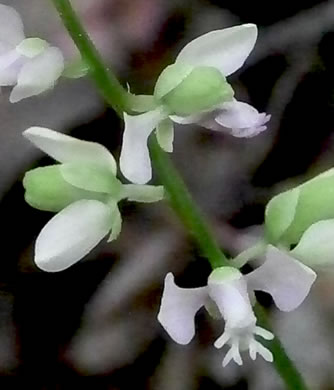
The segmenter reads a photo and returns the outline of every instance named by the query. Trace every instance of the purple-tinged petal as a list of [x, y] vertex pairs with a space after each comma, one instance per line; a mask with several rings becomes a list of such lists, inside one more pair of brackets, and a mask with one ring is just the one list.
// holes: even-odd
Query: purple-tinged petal
[[13, 48], [22, 41], [25, 37], [24, 35], [22, 19], [16, 10], [12, 7], [0, 4], [0, 43], [2, 43], [10, 46]]
[[264, 125], [270, 120], [271, 116], [264, 113], [260, 113], [253, 107], [247, 103], [241, 102], [235, 100], [235, 101], [224, 103], [215, 118], [216, 123], [226, 129], [230, 129], [231, 136], [232, 135], [239, 138], [243, 137], [248, 138], [253, 137], [264, 131], [268, 127]]
[[297, 308], [304, 300], [308, 294], [317, 276], [314, 271], [286, 253], [269, 244], [266, 256], [266, 261], [258, 268], [245, 276], [249, 289], [263, 291], [269, 293], [272, 297], [276, 305], [280, 310], [289, 312]]

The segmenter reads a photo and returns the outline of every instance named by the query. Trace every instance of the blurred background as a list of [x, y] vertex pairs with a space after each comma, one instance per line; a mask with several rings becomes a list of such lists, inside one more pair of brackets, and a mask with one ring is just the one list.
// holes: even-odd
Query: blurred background
[[[110, 244], [102, 243], [83, 260], [68, 270], [55, 274], [42, 273], [33, 263], [34, 242], [39, 232], [53, 214], [32, 209], [24, 203], [22, 181], [25, 170], [52, 162], [20, 136], [23, 130], [32, 125], [44, 126], [82, 138], [102, 143], [118, 156], [123, 126], [113, 111], [106, 108], [90, 80], [63, 80], [49, 93], [14, 104], [8, 103], [8, 91], [4, 90], [0, 97], [0, 179], [1, 251], [0, 274], [0, 376], [25, 377], [27, 387], [34, 389], [66, 389], [81, 385], [80, 377], [92, 377], [90, 389], [210, 390], [221, 389], [280, 390], [284, 387], [273, 366], [259, 359], [253, 364], [247, 356], [241, 369], [232, 363], [224, 370], [221, 365], [225, 350], [216, 350], [212, 343], [223, 331], [224, 322], [212, 320], [203, 310], [196, 317], [196, 336], [189, 346], [180, 346], [172, 342], [156, 320], [165, 274], [171, 271], [176, 275], [176, 282], [184, 288], [205, 285], [210, 268], [165, 202], [148, 206], [130, 203], [122, 203], [123, 229], [117, 242]], [[208, 31], [250, 22], [259, 25], [259, 38], [256, 47], [243, 68], [230, 78], [238, 98], [272, 115], [268, 130], [253, 139], [239, 139], [193, 126], [179, 126], [176, 131], [175, 150], [172, 157], [195, 198], [208, 217], [222, 247], [229, 255], [235, 255], [261, 237], [265, 204], [275, 193], [298, 183], [334, 165], [334, 1], [297, 0], [288, 2], [225, 0], [73, 0], [89, 32], [107, 62], [113, 65], [122, 81], [129, 82], [133, 93], [151, 93], [158, 75], [188, 41]], [[276, 311], [267, 297], [259, 297], [270, 311], [275, 331], [313, 390], [334, 390], [334, 272], [320, 275], [308, 298], [296, 312], [287, 314]], [[1, 0], [5, 4], [13, 6], [22, 14], [28, 36], [39, 36], [60, 47], [68, 60], [78, 55], [50, 3], [43, 0]]]

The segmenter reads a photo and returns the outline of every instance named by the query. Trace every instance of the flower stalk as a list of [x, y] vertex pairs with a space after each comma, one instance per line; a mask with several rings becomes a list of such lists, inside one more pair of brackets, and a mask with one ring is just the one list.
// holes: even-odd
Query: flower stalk
[[[185, 185], [166, 154], [160, 148], [155, 140], [150, 140], [150, 149], [155, 167], [167, 192], [172, 205], [186, 227], [191, 231], [204, 255], [207, 256], [213, 268], [228, 265], [227, 260], [219, 248], [202, 216], [195, 205]], [[90, 68], [90, 75], [109, 105], [123, 118], [123, 112], [131, 112], [131, 96], [127, 93], [111, 70], [105, 66], [101, 57], [82, 25], [71, 5], [70, 0], [52, 0], [53, 3], [70, 35], [77, 46], [83, 58]], [[287, 355], [277, 336], [274, 341], [270, 341], [270, 347], [273, 351], [275, 367], [289, 390], [308, 390], [307, 386], [294, 364]], [[270, 328], [265, 311], [257, 305], [256, 312], [260, 323]]]

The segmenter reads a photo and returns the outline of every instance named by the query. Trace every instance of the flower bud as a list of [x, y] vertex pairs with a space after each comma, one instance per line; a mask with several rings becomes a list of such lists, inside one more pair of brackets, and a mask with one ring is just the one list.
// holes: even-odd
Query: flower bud
[[266, 233], [268, 241], [274, 244], [278, 242], [288, 245], [297, 243], [306, 230], [313, 224], [320, 221], [334, 218], [334, 204], [333, 200], [334, 194], [334, 169], [330, 169], [299, 186], [291, 190], [282, 193], [271, 199], [266, 208], [266, 216], [265, 221]]
[[58, 212], [73, 202], [82, 199], [92, 199], [101, 200], [106, 196], [103, 194], [84, 190], [71, 185], [66, 181], [64, 179], [60, 171], [60, 165], [46, 166], [48, 167], [37, 168], [27, 172], [24, 177], [23, 184], [26, 191], [25, 194], [25, 199], [29, 205], [40, 210]]
[[[155, 97], [161, 101], [170, 111], [173, 114], [181, 116], [187, 116], [211, 109], [220, 104], [232, 100], [234, 94], [233, 90], [219, 70], [213, 67], [205, 66], [200, 66], [192, 69], [179, 64], [175, 64], [165, 69], [158, 80], [155, 91]], [[161, 93], [161, 91], [166, 91], [166, 94]], [[178, 67], [181, 67], [179, 72]]]

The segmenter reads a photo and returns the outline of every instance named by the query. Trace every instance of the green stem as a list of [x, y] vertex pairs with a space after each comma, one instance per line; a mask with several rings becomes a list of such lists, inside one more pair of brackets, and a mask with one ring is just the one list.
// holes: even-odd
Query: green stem
[[[276, 370], [286, 385], [287, 389], [292, 390], [309, 390], [303, 378], [295, 366], [292, 360], [288, 356], [282, 344], [277, 336], [271, 341], [263, 341], [263, 344], [267, 346], [272, 352], [274, 357], [274, 363]], [[267, 314], [264, 308], [257, 303], [254, 308], [254, 311], [258, 320], [258, 324], [265, 329], [272, 330]]]
[[63, 23], [88, 66], [90, 75], [93, 80], [102, 94], [106, 102], [113, 107], [120, 117], [122, 117], [124, 111], [129, 112], [130, 108], [128, 105], [128, 94], [127, 92], [120, 83], [114, 73], [109, 70], [104, 63], [102, 58], [81, 23], [70, 3], [68, 0], [52, 0], [54, 5], [58, 12], [61, 18]]
[[[150, 142], [150, 149], [154, 163], [162, 182], [168, 193], [171, 204], [185, 225], [193, 234], [201, 250], [208, 258], [212, 266], [215, 267], [228, 264], [225, 257], [219, 248], [201, 214], [194, 203], [183, 181], [173, 166], [168, 156], [159, 147], [153, 136]], [[52, 0], [64, 24], [83, 57], [91, 69], [91, 76], [100, 91], [110, 106], [114, 108], [122, 118], [123, 112], [131, 112], [131, 99], [110, 69], [106, 68], [97, 50], [84, 29], [71, 5], [70, 0]], [[308, 390], [300, 374], [284, 350], [277, 336], [271, 345], [275, 358], [275, 366], [289, 390]], [[263, 309], [257, 305], [256, 310], [259, 320], [266, 328], [270, 328], [268, 322], [267, 316]]]
[[198, 245], [203, 255], [206, 256], [213, 268], [230, 265], [227, 259], [222, 252], [201, 213], [198, 209], [182, 179], [176, 170], [167, 154], [160, 148], [155, 136], [150, 137], [150, 146], [151, 156], [158, 175], [165, 188], [172, 206], [183, 222], [195, 238]]

